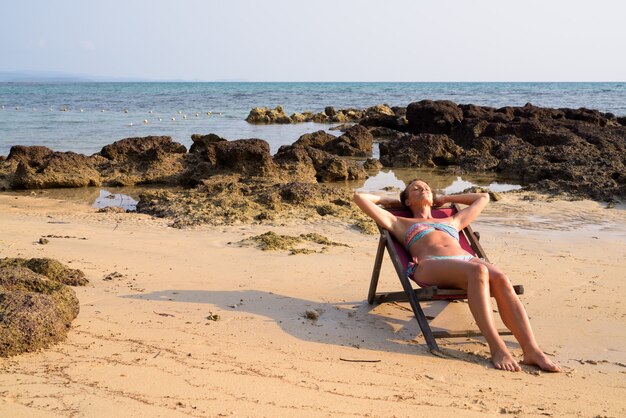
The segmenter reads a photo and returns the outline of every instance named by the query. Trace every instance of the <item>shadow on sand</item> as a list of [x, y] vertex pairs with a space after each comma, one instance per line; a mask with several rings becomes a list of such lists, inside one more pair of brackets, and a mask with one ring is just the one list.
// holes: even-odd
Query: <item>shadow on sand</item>
[[[213, 313], [236, 312], [244, 312], [268, 318], [280, 326], [283, 331], [301, 340], [378, 351], [393, 352], [412, 355], [431, 356], [408, 305], [369, 305], [366, 300], [335, 302], [318, 302], [257, 290], [224, 291], [171, 289], [121, 297], [147, 301], [197, 303], [213, 304]], [[468, 343], [467, 338], [462, 341], [449, 340], [442, 349], [443, 356], [466, 361], [490, 364], [488, 359], [466, 353], [455, 348]], [[318, 319], [312, 320], [306, 317], [306, 311], [316, 310], [319, 314]], [[443, 309], [443, 305], [435, 305], [428, 308], [430, 314], [436, 314]], [[471, 340], [475, 345], [479, 340]]]

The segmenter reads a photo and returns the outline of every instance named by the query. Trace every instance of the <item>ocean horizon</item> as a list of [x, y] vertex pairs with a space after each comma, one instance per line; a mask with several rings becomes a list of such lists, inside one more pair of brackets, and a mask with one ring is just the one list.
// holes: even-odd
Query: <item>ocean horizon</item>
[[626, 82], [1, 82], [0, 87], [0, 155], [7, 155], [12, 145], [44, 145], [56, 151], [73, 151], [89, 155], [98, 152], [103, 146], [124, 138], [154, 135], [166, 135], [188, 147], [192, 144], [191, 135], [214, 133], [230, 140], [245, 138], [259, 138], [268, 141], [273, 154], [282, 145], [293, 143], [302, 134], [332, 127], [328, 124], [307, 123], [288, 125], [251, 125], [244, 121], [252, 107], [271, 107], [282, 106], [287, 114], [306, 111], [320, 112], [326, 107], [361, 109], [383, 103], [392, 106], [406, 106], [412, 102], [423, 100], [450, 100], [458, 104], [473, 104], [492, 107], [519, 106], [530, 103], [536, 106], [559, 108], [589, 108], [622, 116], [626, 115]]

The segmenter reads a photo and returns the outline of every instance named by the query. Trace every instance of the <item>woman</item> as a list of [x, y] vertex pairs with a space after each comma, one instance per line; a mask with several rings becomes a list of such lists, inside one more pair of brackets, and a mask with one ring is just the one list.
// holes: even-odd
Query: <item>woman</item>
[[[522, 370], [497, 332], [492, 313], [490, 295], [495, 297], [502, 321], [512, 332], [523, 350], [523, 363], [537, 366], [546, 371], [557, 372], [562, 370], [542, 352], [535, 339], [526, 312], [505, 274], [495, 266], [466, 252], [459, 244], [457, 233], [477, 218], [489, 201], [488, 193], [476, 193], [435, 197], [427, 183], [418, 179], [412, 180], [400, 196], [400, 200], [362, 193], [355, 193], [354, 202], [380, 226], [390, 231], [399, 242], [404, 242], [414, 261], [406, 273], [412, 278], [419, 278], [420, 283], [447, 288], [466, 288], [470, 309], [482, 334], [488, 342], [492, 362], [497, 369], [512, 371]], [[430, 208], [446, 203], [458, 203], [468, 206], [451, 217], [434, 219]], [[398, 217], [377, 205], [396, 207], [403, 205], [412, 212], [413, 218]]]

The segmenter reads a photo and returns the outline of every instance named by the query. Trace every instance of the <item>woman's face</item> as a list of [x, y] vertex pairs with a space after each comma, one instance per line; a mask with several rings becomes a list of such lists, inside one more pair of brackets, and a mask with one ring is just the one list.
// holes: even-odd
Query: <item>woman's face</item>
[[413, 203], [427, 203], [431, 205], [433, 204], [433, 195], [431, 190], [427, 183], [420, 180], [418, 180], [411, 183], [408, 188], [407, 197], [407, 205], [409, 206]]

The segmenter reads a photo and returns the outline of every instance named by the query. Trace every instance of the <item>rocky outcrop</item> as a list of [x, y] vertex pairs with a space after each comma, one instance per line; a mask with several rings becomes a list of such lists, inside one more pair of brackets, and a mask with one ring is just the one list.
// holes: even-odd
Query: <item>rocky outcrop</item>
[[445, 135], [423, 134], [417, 135], [406, 135], [398, 140], [386, 142], [380, 144], [380, 161], [384, 166], [401, 167], [424, 167], [447, 166], [457, 164], [459, 157], [463, 154], [463, 149], [454, 143], [450, 138]]
[[316, 180], [319, 182], [331, 182], [349, 180], [357, 180], [367, 178], [368, 176], [364, 169], [355, 162], [349, 161], [326, 152], [308, 146], [307, 152], [313, 163], [316, 173]]
[[373, 137], [365, 127], [359, 125], [355, 125], [348, 128], [342, 136], [336, 137], [321, 130], [308, 134], [303, 135], [292, 145], [297, 146], [312, 147], [340, 156], [363, 157], [371, 156], [372, 150]]
[[[313, 147], [289, 145], [291, 146], [281, 146], [278, 151], [274, 156], [274, 160], [284, 177], [305, 182], [315, 182], [317, 177], [317, 171], [313, 160], [309, 154], [308, 149]], [[328, 158], [333, 158], [329, 154]]]
[[60, 282], [66, 279], [71, 281], [77, 275], [72, 272], [68, 278], [62, 274], [55, 276], [58, 281], [45, 274], [59, 273], [59, 269], [50, 269], [51, 262], [45, 262], [21, 259], [0, 259], [0, 356], [5, 357], [48, 347], [65, 339], [72, 320], [79, 314], [79, 303], [73, 290]]
[[304, 134], [297, 140], [292, 144], [295, 146], [308, 146], [313, 147], [319, 149], [324, 149], [327, 143], [337, 138], [333, 135], [321, 130], [312, 133]]
[[408, 104], [406, 111], [406, 117], [408, 121], [408, 128], [411, 133], [449, 134], [455, 126], [457, 126], [463, 119], [463, 112], [456, 104], [450, 101], [438, 101], [424, 100], [419, 102]]
[[148, 137], [126, 138], [103, 147], [100, 153], [96, 157], [100, 157], [98, 167], [106, 184], [114, 186], [128, 186], [138, 184], [149, 184], [178, 185], [179, 177], [184, 168], [184, 160], [187, 150], [183, 145], [172, 141], [170, 136], [149, 136]]
[[344, 134], [326, 143], [322, 150], [341, 156], [366, 157], [371, 156], [372, 152], [373, 137], [366, 127], [355, 125], [347, 130]]
[[398, 167], [445, 166], [458, 172], [492, 171], [514, 178], [534, 189], [568, 193], [575, 196], [608, 200], [624, 198], [626, 194], [626, 129], [614, 115], [587, 109], [557, 109], [541, 108], [528, 104], [522, 107], [506, 107], [498, 109], [473, 105], [457, 105], [448, 101], [422, 101], [408, 105], [406, 113], [410, 135], [388, 141], [380, 146], [382, 164]]
[[249, 114], [246, 118], [246, 121], [253, 124], [288, 124], [292, 123], [292, 119], [287, 116], [284, 112], [282, 106], [279, 106], [274, 109], [272, 109], [265, 107], [256, 107], [251, 110]]
[[277, 175], [277, 169], [270, 152], [269, 144], [265, 141], [260, 139], [240, 139], [240, 140], [220, 142], [215, 143], [215, 169], [220, 172], [236, 173], [248, 176], [273, 177]]
[[191, 137], [193, 143], [190, 148], [189, 153], [192, 154], [196, 154], [202, 156], [204, 160], [215, 164], [215, 144], [222, 142], [226, 142], [228, 140], [215, 134], [210, 133], [206, 135], [194, 134]]
[[[380, 163], [395, 167], [444, 167], [455, 173], [483, 171], [503, 174], [532, 188], [563, 191], [577, 196], [608, 200], [626, 198], [626, 118], [589, 109], [552, 109], [532, 106], [494, 108], [469, 104], [459, 106], [452, 102], [423, 100], [404, 107], [374, 106], [364, 110], [327, 108], [321, 113], [304, 113], [296, 115], [299, 121], [309, 121], [342, 123], [343, 134], [339, 137], [320, 131], [301, 136], [292, 146], [282, 146], [273, 158], [266, 142], [258, 139], [228, 141], [215, 135], [194, 135], [190, 152], [186, 153], [183, 146], [172, 142], [169, 137], [128, 138], [103, 148], [101, 154], [88, 157], [70, 153], [56, 153], [44, 147], [15, 147], [4, 161], [0, 160], [0, 188], [74, 187], [100, 183], [122, 185], [155, 183], [194, 186], [218, 174], [234, 174], [256, 177], [275, 177], [303, 182], [352, 180], [366, 177], [364, 168], [351, 158], [370, 158], [374, 139], [380, 143]], [[286, 117], [282, 108], [252, 112], [251, 123], [272, 123]], [[375, 171], [377, 163], [369, 162], [364, 166]], [[360, 124], [350, 126], [347, 122]]]
[[236, 175], [216, 175], [205, 181], [196, 188], [179, 191], [168, 191], [162, 190], [143, 193], [138, 200], [137, 211], [171, 220], [171, 227], [182, 228], [199, 224], [228, 225], [243, 223], [273, 221], [288, 217], [308, 220], [331, 215], [354, 224], [359, 229], [372, 233], [377, 230], [374, 223], [351, 202], [352, 193], [349, 189], [333, 187], [328, 185], [304, 182], [284, 182], [266, 179], [243, 177]]
[[315, 113], [309, 112], [297, 113], [287, 116], [284, 111], [281, 105], [274, 109], [270, 109], [266, 107], [254, 107], [246, 118], [247, 122], [254, 124], [284, 124], [308, 122], [325, 123], [335, 123], [358, 122], [364, 117], [365, 112], [361, 110], [352, 108], [335, 110], [334, 107], [326, 107], [324, 112]]
[[274, 158], [281, 171], [285, 172], [288, 177], [300, 179], [304, 181], [311, 181], [326, 182], [363, 179], [367, 178], [367, 174], [363, 168], [357, 163], [353, 161], [349, 161], [327, 152], [310, 146], [293, 145], [291, 146], [281, 146]]
[[11, 188], [18, 189], [65, 188], [96, 186], [101, 185], [101, 177], [92, 159], [83, 155], [70, 152], [55, 152], [45, 147], [37, 146], [16, 146], [12, 147], [5, 163], [10, 167], [15, 167], [15, 171], [6, 177]]
[[406, 119], [406, 109], [397, 107], [393, 109], [386, 105], [377, 105], [369, 108], [365, 110], [365, 115], [359, 122], [360, 125], [368, 127], [379, 127], [391, 129], [398, 131], [406, 131], [407, 120]]

